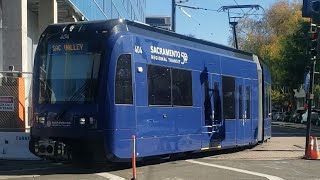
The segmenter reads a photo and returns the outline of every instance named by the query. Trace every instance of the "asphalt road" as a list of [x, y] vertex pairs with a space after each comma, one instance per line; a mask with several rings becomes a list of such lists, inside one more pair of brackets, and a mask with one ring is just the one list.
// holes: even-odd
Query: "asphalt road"
[[[170, 161], [166, 159], [158, 160], [150, 160], [142, 163], [138, 163], [137, 176], [139, 180], [191, 180], [224, 179], [232, 180], [235, 179], [268, 179], [273, 180], [290, 179], [309, 179], [311, 180], [320, 179], [320, 160], [288, 159], [267, 160], [263, 159], [246, 159], [228, 158], [230, 154], [225, 154], [218, 152], [210, 153], [195, 154], [186, 158], [174, 161]], [[0, 179], [37, 179], [41, 180], [72, 179], [110, 179], [119, 180], [132, 178], [132, 171], [129, 164], [119, 164], [116, 166], [109, 164], [100, 164], [93, 167], [79, 167], [69, 164], [57, 163], [53, 163], [46, 161], [0, 161]], [[287, 137], [300, 138], [305, 136], [305, 129], [304, 125], [279, 122], [273, 122], [273, 137]], [[314, 127], [311, 134], [320, 137], [320, 127]], [[240, 155], [252, 150], [248, 150], [237, 152]], [[218, 157], [224, 156], [227, 158], [221, 159], [214, 158], [220, 153]]]
[[[272, 136], [275, 137], [305, 137], [306, 133], [306, 124], [300, 124], [284, 122], [275, 121], [274, 123], [273, 121], [272, 132]], [[320, 137], [320, 126], [316, 126], [312, 125], [311, 128], [311, 135], [316, 137]]]

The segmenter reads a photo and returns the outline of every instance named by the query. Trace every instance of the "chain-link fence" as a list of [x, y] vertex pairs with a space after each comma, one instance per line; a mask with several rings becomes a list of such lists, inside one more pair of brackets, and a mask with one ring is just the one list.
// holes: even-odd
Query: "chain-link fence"
[[0, 72], [0, 131], [26, 131], [29, 129], [32, 116], [32, 73], [24, 72], [14, 72], [10, 71], [8, 72]]

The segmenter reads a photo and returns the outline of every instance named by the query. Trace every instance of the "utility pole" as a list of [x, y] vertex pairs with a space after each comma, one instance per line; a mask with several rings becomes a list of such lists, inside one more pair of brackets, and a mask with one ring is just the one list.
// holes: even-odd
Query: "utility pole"
[[306, 158], [309, 159], [308, 154], [308, 150], [310, 141], [311, 129], [311, 121], [312, 101], [314, 98], [313, 89], [316, 60], [318, 60], [320, 56], [319, 55], [319, 50], [320, 52], [319, 45], [319, 32], [318, 27], [320, 23], [320, 0], [303, 0], [302, 16], [305, 17], [310, 17], [311, 19], [310, 28], [310, 32], [311, 39], [310, 37], [311, 43], [309, 40], [309, 53], [311, 57], [311, 63], [310, 78], [309, 82], [310, 85], [308, 93], [307, 91], [308, 112], [307, 123], [306, 134], [305, 155]]
[[[308, 145], [309, 145], [311, 130], [311, 118], [312, 104], [313, 96], [314, 98], [313, 91], [313, 82], [314, 70], [314, 66], [312, 66], [310, 72], [310, 76], [311, 76], [310, 80], [310, 84], [309, 91], [307, 94], [308, 113], [307, 114], [307, 121], [306, 138], [306, 142], [305, 155], [307, 158]], [[314, 65], [315, 63], [315, 59], [313, 61]]]
[[236, 26], [238, 23], [238, 21], [243, 17], [230, 16], [230, 9], [254, 9], [259, 10], [260, 8], [263, 9], [260, 5], [234, 5], [232, 6], [223, 6], [218, 9], [218, 12], [223, 12], [227, 10], [228, 11], [228, 15], [229, 23], [233, 30], [234, 41], [234, 45], [237, 50], [238, 48], [238, 43], [237, 39]]
[[171, 24], [172, 28], [172, 31], [175, 32], [176, 30], [176, 4], [175, 0], [172, 0], [172, 26]]
[[238, 44], [236, 30], [236, 24], [237, 26], [238, 22], [229, 22], [229, 23], [232, 27], [233, 31], [234, 43], [236, 49], [238, 49]]

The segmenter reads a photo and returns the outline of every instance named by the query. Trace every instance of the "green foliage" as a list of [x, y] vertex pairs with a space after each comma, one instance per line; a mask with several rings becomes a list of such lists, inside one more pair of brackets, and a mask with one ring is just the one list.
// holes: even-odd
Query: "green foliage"
[[303, 82], [305, 70], [310, 61], [308, 55], [308, 31], [309, 22], [307, 22], [302, 18], [301, 11], [302, 2], [294, 2], [288, 3], [288, 1], [281, 0], [272, 5], [265, 13], [261, 19], [257, 20], [258, 19], [245, 18], [240, 21], [237, 29], [239, 45], [240, 49], [251, 52], [259, 56], [270, 69], [272, 77], [273, 83], [280, 86], [285, 86], [292, 90], [298, 88]]
[[315, 85], [314, 90], [314, 94], [317, 98], [318, 97], [320, 96], [320, 86], [318, 83], [317, 85]]
[[271, 94], [272, 102], [274, 107], [278, 107], [280, 108], [285, 107], [289, 104], [287, 104], [287, 100], [289, 99], [290, 95], [287, 93], [283, 93], [280, 91], [276, 90], [272, 90]]

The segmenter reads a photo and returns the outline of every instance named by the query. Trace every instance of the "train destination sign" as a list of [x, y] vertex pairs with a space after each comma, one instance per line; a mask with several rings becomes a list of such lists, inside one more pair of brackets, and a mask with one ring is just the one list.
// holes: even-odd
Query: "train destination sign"
[[64, 44], [50, 44], [49, 47], [50, 53], [55, 53], [56, 55], [56, 53], [60, 54], [61, 53], [70, 52], [74, 53], [86, 51], [87, 49], [87, 45], [83, 43], [66, 43]]
[[11, 96], [0, 96], [0, 112], [2, 112], [6, 111], [6, 112], [10, 111], [14, 111], [14, 98]]

